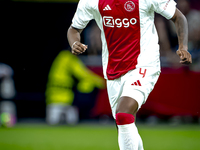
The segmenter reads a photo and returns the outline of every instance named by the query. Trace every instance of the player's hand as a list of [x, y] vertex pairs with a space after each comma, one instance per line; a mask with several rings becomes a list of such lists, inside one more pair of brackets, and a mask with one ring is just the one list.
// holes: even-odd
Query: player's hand
[[177, 50], [176, 52], [178, 56], [179, 56], [181, 60], [180, 61], [181, 64], [191, 64], [192, 63], [192, 59], [191, 55], [188, 51], [184, 50]]
[[85, 51], [88, 47], [88, 46], [83, 44], [78, 41], [74, 42], [74, 44], [72, 46], [72, 54], [77, 55], [82, 54], [84, 51], [85, 53]]

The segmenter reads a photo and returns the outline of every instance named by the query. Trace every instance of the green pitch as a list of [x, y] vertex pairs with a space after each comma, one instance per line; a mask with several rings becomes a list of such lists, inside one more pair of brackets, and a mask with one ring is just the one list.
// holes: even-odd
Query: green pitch
[[[103, 125], [86, 125], [81, 124], [74, 127], [66, 126], [62, 126], [52, 127], [45, 125], [24, 125], [20, 124], [15, 126], [14, 128], [4, 128], [0, 127], [0, 149], [3, 150], [119, 150], [117, 140], [117, 133], [115, 125], [111, 125], [107, 126]], [[173, 127], [167, 126], [154, 126], [138, 125], [138, 129], [143, 140], [145, 150], [200, 150], [200, 125], [190, 125]]]

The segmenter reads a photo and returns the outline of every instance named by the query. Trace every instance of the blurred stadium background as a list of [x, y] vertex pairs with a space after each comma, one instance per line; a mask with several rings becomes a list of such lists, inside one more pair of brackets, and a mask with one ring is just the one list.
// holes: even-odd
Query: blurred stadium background
[[[88, 51], [82, 55], [76, 58], [67, 53], [61, 53], [65, 50], [70, 50], [66, 36], [67, 30], [71, 23], [72, 18], [76, 10], [78, 0], [0, 0], [1, 25], [0, 30], [1, 41], [0, 48], [0, 108], [0, 149], [5, 150], [46, 150], [44, 149], [53, 150], [68, 149], [73, 150], [80, 149], [111, 150], [118, 149], [117, 142], [117, 133], [114, 122], [112, 118], [107, 96], [106, 89], [102, 81], [101, 54], [101, 49], [100, 32], [93, 21], [89, 23], [82, 35], [82, 41], [89, 46]], [[175, 53], [177, 46], [177, 38], [172, 24], [157, 14], [155, 22], [160, 40], [162, 73], [153, 91], [150, 95], [146, 103], [138, 113], [137, 120], [139, 131], [144, 142], [144, 148], [148, 150], [196, 150], [200, 149], [200, 51], [200, 2], [197, 0], [177, 0], [178, 7], [187, 17], [189, 25], [189, 50], [193, 57], [193, 64], [189, 66], [183, 66], [178, 63], [178, 58]], [[49, 109], [52, 103], [60, 104], [53, 111], [66, 110], [65, 101], [68, 106], [73, 106], [77, 111], [70, 111], [69, 114], [78, 113], [73, 122], [66, 122], [65, 113], [61, 113], [59, 122], [55, 123], [48, 120]], [[48, 96], [51, 90], [56, 91], [62, 96], [53, 95]], [[51, 69], [57, 67], [61, 63], [62, 65], [60, 70]], [[65, 55], [67, 58], [68, 62], [62, 61]], [[58, 75], [53, 73], [61, 70]], [[56, 80], [50, 80], [56, 75]], [[55, 86], [54, 81], [59, 84]], [[65, 82], [71, 84], [66, 86]], [[62, 71], [64, 67], [67, 71]], [[73, 64], [79, 64], [74, 67]]]

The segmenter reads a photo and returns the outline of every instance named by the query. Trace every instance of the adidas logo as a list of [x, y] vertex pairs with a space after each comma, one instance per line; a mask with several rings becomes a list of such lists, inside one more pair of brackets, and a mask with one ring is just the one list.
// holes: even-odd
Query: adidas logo
[[111, 10], [110, 6], [109, 5], [105, 5], [107, 6], [103, 9], [103, 11], [110, 10]]
[[140, 86], [141, 86], [141, 84], [139, 80], [137, 80], [137, 81], [131, 84], [131, 85]]

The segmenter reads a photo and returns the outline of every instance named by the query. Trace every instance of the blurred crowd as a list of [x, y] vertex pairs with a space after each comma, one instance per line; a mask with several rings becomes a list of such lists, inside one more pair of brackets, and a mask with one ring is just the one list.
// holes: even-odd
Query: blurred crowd
[[16, 110], [15, 105], [13, 101], [14, 98], [16, 94], [16, 92], [13, 77], [13, 73], [14, 73], [12, 68], [8, 65], [3, 63], [0, 63], [0, 125], [11, 127], [15, 124], [16, 120]]
[[[90, 106], [91, 103], [84, 99], [90, 98], [88, 96], [92, 94], [95, 90], [95, 88], [101, 89], [105, 88], [104, 79], [87, 68], [78, 57], [74, 55], [68, 50], [62, 50], [57, 56], [54, 60], [52, 64], [49, 72], [45, 95], [46, 97], [46, 102], [47, 106], [46, 111], [46, 120], [48, 124], [54, 125], [58, 124], [63, 120], [68, 124], [74, 125], [74, 124], [78, 123], [79, 119], [84, 113], [88, 112], [89, 107], [83, 108], [83, 106]], [[75, 100], [78, 94], [80, 98], [79, 104], [75, 104]], [[92, 101], [94, 101], [91, 97]], [[84, 110], [82, 111], [82, 107]]]

